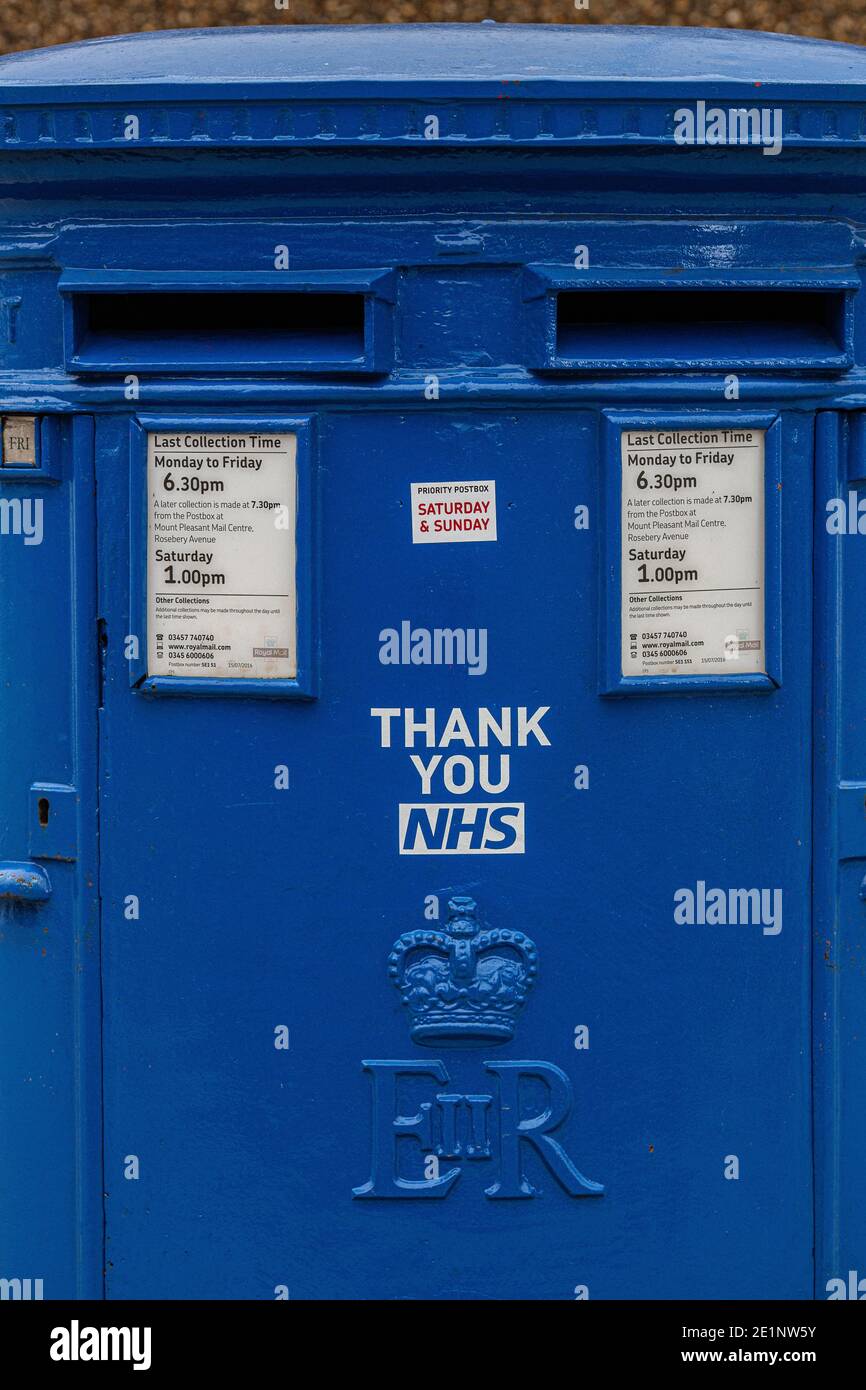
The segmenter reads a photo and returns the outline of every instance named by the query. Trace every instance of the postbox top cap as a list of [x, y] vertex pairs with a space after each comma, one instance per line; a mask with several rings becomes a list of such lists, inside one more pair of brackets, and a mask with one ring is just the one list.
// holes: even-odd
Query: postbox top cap
[[823, 99], [852, 98], [851, 86], [866, 86], [866, 48], [793, 36], [734, 30], [581, 25], [505, 25], [487, 24], [383, 25], [361, 26], [268, 26], [155, 32], [111, 37], [10, 55], [0, 59], [0, 78], [6, 103], [115, 101], [134, 92], [149, 99], [225, 97], [228, 86], [234, 99], [364, 94], [405, 98], [434, 88], [442, 96], [510, 83], [523, 85], [521, 97], [605, 96], [674, 94], [684, 98], [760, 88], [793, 96], [819, 87]]

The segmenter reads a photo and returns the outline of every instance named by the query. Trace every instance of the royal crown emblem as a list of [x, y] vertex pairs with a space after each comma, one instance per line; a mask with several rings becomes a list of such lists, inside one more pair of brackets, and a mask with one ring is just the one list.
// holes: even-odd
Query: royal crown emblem
[[512, 1038], [515, 1023], [537, 974], [537, 949], [531, 940], [520, 930], [482, 928], [477, 919], [477, 905], [471, 897], [457, 895], [448, 901], [448, 921], [442, 928], [420, 929], [401, 934], [389, 955], [389, 972], [412, 1017], [412, 1039], [419, 1044], [459, 1044], [506, 1042]]

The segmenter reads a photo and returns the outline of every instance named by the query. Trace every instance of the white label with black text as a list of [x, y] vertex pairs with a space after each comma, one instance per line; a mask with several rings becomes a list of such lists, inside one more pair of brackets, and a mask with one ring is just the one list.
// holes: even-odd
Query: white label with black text
[[624, 677], [765, 673], [764, 592], [764, 430], [730, 428], [624, 429], [621, 436], [621, 618], [622, 626], [621, 667]]
[[492, 541], [497, 540], [495, 480], [490, 480], [412, 483], [410, 487], [413, 544], [434, 543]]
[[234, 433], [229, 426], [225, 430], [153, 432], [148, 435], [148, 671], [151, 676], [292, 679], [296, 676], [296, 437], [291, 434]]

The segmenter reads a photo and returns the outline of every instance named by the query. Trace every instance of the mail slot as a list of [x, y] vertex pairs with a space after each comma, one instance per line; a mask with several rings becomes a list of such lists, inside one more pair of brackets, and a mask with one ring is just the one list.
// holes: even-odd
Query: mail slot
[[621, 366], [657, 367], [665, 357], [673, 365], [686, 361], [759, 366], [772, 360], [776, 364], [844, 365], [847, 342], [847, 295], [845, 290], [818, 291], [812, 286], [795, 291], [768, 290], [754, 286], [747, 289], [718, 281], [711, 290], [673, 284], [666, 293], [637, 289], [567, 291], [556, 296], [556, 351], [561, 360], [589, 366], [603, 352]]
[[0, 1292], [3, 1298], [197, 1300], [791, 1300], [855, 1297], [866, 1254], [862, 940], [866, 924], [866, 756], [862, 617], [866, 602], [866, 349], [861, 178], [866, 61], [860, 48], [743, 32], [463, 24], [349, 29], [294, 26], [142, 35], [3, 57], [0, 141], [0, 594], [4, 639], [0, 776]]

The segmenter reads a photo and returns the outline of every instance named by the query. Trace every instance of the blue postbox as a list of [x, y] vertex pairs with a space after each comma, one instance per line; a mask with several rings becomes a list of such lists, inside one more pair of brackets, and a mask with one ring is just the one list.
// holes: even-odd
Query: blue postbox
[[5, 57], [0, 63], [3, 202], [0, 236], [0, 571], [3, 639], [0, 876], [0, 1291], [4, 1298], [580, 1299], [861, 1297], [866, 1289], [864, 1174], [866, 771], [862, 614], [866, 600], [866, 322], [861, 286], [866, 216], [866, 59], [862, 49], [785, 37], [715, 31], [457, 25], [227, 30], [140, 35]]

